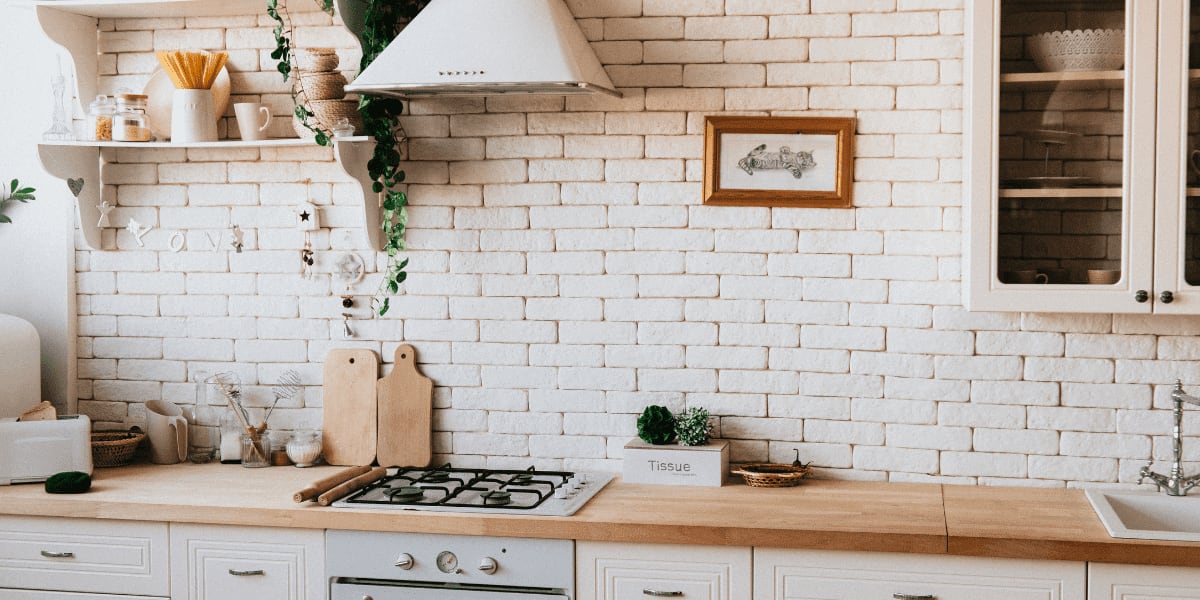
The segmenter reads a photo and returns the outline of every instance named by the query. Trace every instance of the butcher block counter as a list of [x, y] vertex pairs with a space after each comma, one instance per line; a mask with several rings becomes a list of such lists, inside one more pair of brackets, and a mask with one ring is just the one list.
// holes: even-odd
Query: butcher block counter
[[0, 515], [119, 519], [300, 528], [388, 531], [613, 541], [897, 552], [1189, 566], [1200, 566], [1200, 543], [1111, 539], [1081, 491], [916, 484], [812, 480], [793, 488], [755, 488], [737, 483], [718, 488], [636, 485], [615, 480], [572, 517], [559, 517], [330, 508], [292, 501], [292, 494], [314, 480], [337, 471], [335, 467], [245, 469], [235, 465], [140, 465], [96, 471], [91, 491], [78, 495], [45, 494], [41, 483], [0, 487]]

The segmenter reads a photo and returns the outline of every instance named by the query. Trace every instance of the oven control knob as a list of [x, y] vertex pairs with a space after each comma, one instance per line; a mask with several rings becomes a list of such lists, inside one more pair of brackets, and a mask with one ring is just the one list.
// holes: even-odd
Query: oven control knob
[[488, 574], [494, 574], [499, 568], [496, 560], [490, 557], [486, 557], [481, 560], [478, 570], [483, 573]]
[[394, 562], [394, 566], [407, 570], [412, 568], [415, 563], [413, 557], [407, 553], [401, 553]]

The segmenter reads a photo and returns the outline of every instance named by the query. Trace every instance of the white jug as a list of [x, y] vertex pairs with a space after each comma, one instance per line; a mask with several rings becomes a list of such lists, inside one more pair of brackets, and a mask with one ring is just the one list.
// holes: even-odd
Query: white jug
[[173, 464], [187, 459], [188, 443], [188, 424], [180, 408], [171, 402], [160, 400], [151, 400], [146, 402], [148, 432], [151, 448], [151, 461], [156, 464]]

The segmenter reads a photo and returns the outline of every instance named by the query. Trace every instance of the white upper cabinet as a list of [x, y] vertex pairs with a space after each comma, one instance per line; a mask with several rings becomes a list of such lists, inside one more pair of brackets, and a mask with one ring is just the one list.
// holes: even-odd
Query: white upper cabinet
[[1200, 313], [1200, 234], [1200, 157], [1189, 161], [1200, 131], [1200, 104], [1191, 97], [1200, 85], [1200, 70], [1189, 70], [1189, 59], [1200, 59], [1191, 26], [1200, 12], [1200, 0], [978, 0], [966, 3], [968, 28], [967, 89], [967, 170], [965, 184], [966, 233], [964, 299], [970, 310], [1123, 313]]

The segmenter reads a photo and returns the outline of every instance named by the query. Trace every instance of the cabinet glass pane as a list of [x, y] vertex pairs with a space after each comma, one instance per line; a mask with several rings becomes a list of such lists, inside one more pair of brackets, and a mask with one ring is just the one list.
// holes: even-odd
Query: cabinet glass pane
[[1000, 185], [997, 210], [998, 235], [997, 272], [1002, 283], [1019, 284], [1111, 285], [1118, 281], [1125, 262], [1122, 225], [1126, 199], [1123, 159], [1126, 76], [1124, 61], [1126, 5], [1123, 1], [1067, 0], [1013, 1], [1001, 3], [999, 129], [998, 152]]
[[1187, 192], [1184, 266], [1184, 277], [1187, 285], [1200, 285], [1200, 0], [1191, 0], [1189, 11], [1188, 63], [1187, 86], [1188, 159], [1185, 167]]

